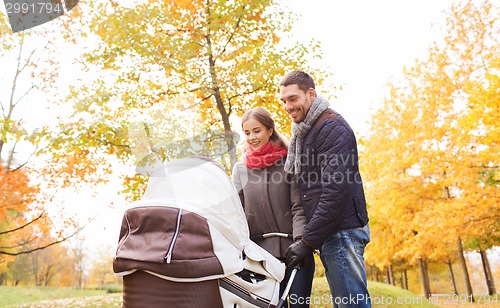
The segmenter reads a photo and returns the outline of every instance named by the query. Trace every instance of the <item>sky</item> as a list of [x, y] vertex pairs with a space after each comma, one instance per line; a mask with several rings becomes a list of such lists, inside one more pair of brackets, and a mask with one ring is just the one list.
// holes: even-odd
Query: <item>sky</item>
[[[342, 85], [342, 90], [337, 93], [337, 98], [329, 98], [332, 107], [346, 118], [358, 136], [365, 135], [368, 131], [368, 121], [374, 109], [379, 105], [384, 93], [384, 87], [390, 78], [400, 76], [404, 66], [412, 65], [416, 58], [424, 57], [430, 44], [440, 38], [440, 27], [446, 19], [442, 11], [450, 6], [450, 1], [438, 0], [307, 0], [289, 0], [290, 7], [301, 16], [294, 22], [293, 37], [307, 43], [312, 37], [322, 43], [324, 56], [319, 66], [330, 67], [336, 87]], [[82, 233], [87, 239], [87, 245], [95, 247], [116, 246], [124, 207], [120, 200], [114, 199], [108, 194], [104, 194], [96, 200], [88, 199], [86, 207], [90, 212], [99, 215]], [[103, 188], [103, 192], [118, 189], [117, 185]], [[318, 91], [321, 95], [321, 88], [331, 85], [317, 85]], [[116, 204], [112, 207], [106, 206], [112, 201]]]
[[[451, 1], [443, 0], [307, 0], [292, 0], [290, 7], [301, 16], [297, 21], [293, 32], [295, 36], [307, 43], [311, 37], [321, 42], [324, 52], [322, 64], [330, 66], [336, 86], [343, 86], [335, 99], [329, 98], [333, 108], [344, 116], [358, 135], [365, 135], [369, 128], [367, 123], [374, 109], [378, 108], [384, 93], [385, 86], [391, 77], [401, 77], [403, 66], [411, 66], [417, 58], [425, 57], [429, 45], [441, 37], [441, 28], [445, 20], [445, 10], [450, 7]], [[321, 92], [321, 84], [318, 88]]]

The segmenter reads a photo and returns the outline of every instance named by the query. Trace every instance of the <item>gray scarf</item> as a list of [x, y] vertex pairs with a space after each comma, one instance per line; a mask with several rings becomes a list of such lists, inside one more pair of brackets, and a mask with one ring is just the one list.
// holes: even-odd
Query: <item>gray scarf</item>
[[327, 100], [317, 96], [313, 102], [303, 121], [298, 123], [292, 122], [292, 135], [289, 146], [287, 158], [285, 163], [284, 170], [288, 173], [299, 174], [301, 170], [300, 161], [300, 156], [302, 153], [302, 149], [304, 138], [310, 130], [313, 124], [321, 114], [324, 111], [329, 107], [329, 103]]

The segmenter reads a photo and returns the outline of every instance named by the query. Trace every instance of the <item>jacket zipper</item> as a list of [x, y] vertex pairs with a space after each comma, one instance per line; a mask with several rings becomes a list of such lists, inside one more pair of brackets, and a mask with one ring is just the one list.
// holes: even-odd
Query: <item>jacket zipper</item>
[[176, 241], [179, 234], [181, 218], [182, 213], [182, 209], [179, 209], [177, 216], [176, 225], [175, 231], [173, 235], [172, 240], [168, 249], [167, 253], [164, 258], [164, 262], [169, 263], [171, 262], [172, 255], [175, 244]]

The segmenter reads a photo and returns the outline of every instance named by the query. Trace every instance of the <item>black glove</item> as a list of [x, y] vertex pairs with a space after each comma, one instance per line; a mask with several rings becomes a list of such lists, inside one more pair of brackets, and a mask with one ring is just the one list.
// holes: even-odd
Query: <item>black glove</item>
[[286, 263], [287, 267], [292, 268], [298, 265], [306, 256], [311, 255], [312, 251], [312, 248], [305, 243], [302, 239], [299, 239], [291, 244], [287, 249], [285, 253], [286, 255]]

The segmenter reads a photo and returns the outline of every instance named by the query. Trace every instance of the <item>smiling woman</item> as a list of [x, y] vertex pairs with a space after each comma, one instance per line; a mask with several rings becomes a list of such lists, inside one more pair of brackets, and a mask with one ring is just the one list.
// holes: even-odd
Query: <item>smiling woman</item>
[[[294, 177], [284, 172], [284, 163], [288, 152], [286, 140], [277, 132], [273, 118], [267, 110], [261, 107], [248, 110], [242, 117], [242, 126], [246, 139], [242, 161], [237, 163], [233, 169], [233, 181], [238, 191], [246, 216], [252, 240], [283, 262], [285, 255], [285, 251], [293, 241], [301, 237], [305, 223], [305, 219], [300, 201], [299, 193]], [[304, 266], [297, 274], [289, 295], [304, 298], [310, 296], [313, 275], [315, 267], [311, 259], [304, 263]], [[288, 268], [285, 277], [280, 286], [280, 298], [284, 292], [288, 280], [292, 272], [292, 268]], [[303, 305], [291, 305], [291, 307], [306, 307]]]
[[282, 143], [279, 145], [284, 146], [285, 142], [275, 129], [274, 122], [268, 111], [263, 108], [256, 108], [247, 111], [242, 117], [242, 126], [246, 141], [253, 150], [257, 150], [266, 144], [270, 140], [274, 143]]
[[242, 128], [245, 135], [245, 141], [244, 150], [245, 154], [243, 157], [245, 163], [254, 166], [268, 165], [272, 164], [277, 160], [287, 155], [287, 140], [276, 130], [274, 121], [269, 113], [266, 109], [259, 107], [248, 110], [242, 117]]
[[273, 134], [273, 128], [267, 128], [260, 122], [254, 118], [249, 118], [247, 121], [243, 122], [243, 129], [245, 136], [246, 141], [253, 150], [257, 150], [267, 144], [271, 135]]

